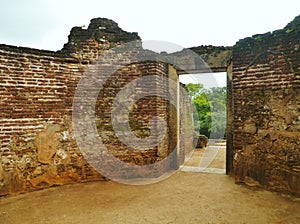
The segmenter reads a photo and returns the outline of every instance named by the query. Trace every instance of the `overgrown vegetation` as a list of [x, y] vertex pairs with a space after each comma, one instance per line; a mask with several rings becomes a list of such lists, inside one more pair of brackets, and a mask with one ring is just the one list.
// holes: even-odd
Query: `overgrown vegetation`
[[209, 89], [205, 89], [202, 84], [193, 84], [191, 83], [186, 85], [188, 89], [190, 96], [195, 108], [194, 119], [194, 126], [196, 131], [210, 138], [225, 138], [226, 128], [226, 87], [216, 87]]

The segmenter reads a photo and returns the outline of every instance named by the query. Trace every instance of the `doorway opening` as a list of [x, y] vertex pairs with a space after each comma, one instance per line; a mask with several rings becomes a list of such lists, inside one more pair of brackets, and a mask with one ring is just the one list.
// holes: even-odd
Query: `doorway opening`
[[221, 72], [186, 74], [179, 74], [179, 82], [185, 85], [189, 93], [189, 95], [194, 107], [194, 130], [198, 143], [191, 158], [186, 163], [182, 169], [184, 171], [201, 172], [216, 173], [223, 174], [227, 173], [227, 148], [226, 146], [227, 142], [226, 138], [227, 134], [226, 130], [227, 126], [227, 68]]

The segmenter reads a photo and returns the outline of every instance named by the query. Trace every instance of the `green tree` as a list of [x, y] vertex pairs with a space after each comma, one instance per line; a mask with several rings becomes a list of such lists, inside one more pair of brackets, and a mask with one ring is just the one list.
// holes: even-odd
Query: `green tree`
[[193, 84], [191, 83], [186, 85], [188, 89], [190, 96], [195, 108], [194, 118], [194, 122], [195, 130], [201, 134], [205, 135], [211, 138], [221, 138], [225, 137], [226, 123], [226, 87], [216, 87], [209, 89], [205, 89], [202, 84]]

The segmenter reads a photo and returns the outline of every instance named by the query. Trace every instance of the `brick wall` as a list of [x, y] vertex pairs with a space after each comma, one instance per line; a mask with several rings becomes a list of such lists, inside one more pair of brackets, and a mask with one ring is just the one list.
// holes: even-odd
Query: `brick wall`
[[270, 189], [285, 192], [289, 192], [300, 195], [300, 152], [299, 148], [300, 142], [300, 97], [299, 93], [300, 85], [300, 17], [297, 17], [294, 21], [287, 25], [284, 29], [261, 35], [257, 35], [237, 42], [233, 49], [233, 85], [234, 115], [233, 119], [234, 133], [234, 169], [236, 181], [245, 183], [252, 186], [260, 185]]
[[72, 138], [71, 118], [72, 100], [76, 86], [86, 65], [79, 64], [77, 60], [52, 52], [34, 50], [0, 45], [0, 94], [1, 106], [0, 130], [1, 158], [0, 191], [1, 195], [20, 192], [29, 191], [50, 186], [92, 179], [103, 179], [100, 175], [87, 165], [76, 145], [75, 139]]
[[[105, 180], [103, 176], [93, 168], [98, 166], [97, 162], [98, 158], [92, 159], [93, 167], [88, 163], [79, 148], [74, 135], [74, 127], [72, 123], [72, 110], [74, 95], [79, 81], [91, 67], [96, 66], [95, 60], [102, 55], [102, 64], [111, 66], [116, 57], [106, 57], [102, 54], [113, 47], [120, 45], [124, 41], [139, 39], [136, 33], [127, 33], [118, 28], [114, 22], [104, 19], [92, 20], [93, 26], [86, 31], [80, 28], [73, 29], [69, 37], [69, 43], [59, 52], [44, 51], [4, 45], [0, 45], [0, 146], [0, 195], [12, 194], [31, 191], [57, 185], [95, 180]], [[147, 169], [140, 169], [133, 177], [156, 177], [170, 169], [176, 168], [172, 161], [161, 162], [172, 152], [177, 140], [177, 129], [173, 125], [177, 120], [176, 110], [168, 100], [169, 81], [159, 81], [160, 76], [168, 79], [170, 66], [162, 62], [153, 60], [145, 62], [135, 62], [123, 66], [107, 78], [103, 76], [105, 69], [99, 72], [98, 80], [106, 79], [99, 93], [95, 106], [97, 131], [109, 153], [127, 164], [130, 170], [135, 165], [139, 166], [152, 164], [153, 172], [149, 174]], [[116, 136], [111, 123], [111, 112], [115, 98], [120, 90], [135, 79], [152, 75], [159, 77], [152, 83], [148, 83], [148, 87], [158, 91], [161, 96], [147, 96], [140, 99], [134, 104], [129, 116], [129, 122], [134, 134], [140, 138], [147, 138], [150, 134], [149, 120], [156, 116], [163, 118], [166, 124], [166, 134], [158, 146], [145, 150], [136, 150], [121, 142]], [[128, 53], [132, 58], [141, 54], [146, 54], [138, 43], [136, 48]], [[95, 34], [92, 29], [98, 30], [99, 26], [107, 26], [106, 31]], [[81, 33], [87, 35], [77, 41], [73, 38]], [[124, 170], [116, 170], [126, 176], [127, 170], [126, 166]], [[111, 34], [105, 41], [101, 39], [107, 33]], [[112, 157], [100, 162], [109, 164]], [[116, 168], [109, 175], [113, 177]], [[132, 90], [138, 93], [138, 87]]]

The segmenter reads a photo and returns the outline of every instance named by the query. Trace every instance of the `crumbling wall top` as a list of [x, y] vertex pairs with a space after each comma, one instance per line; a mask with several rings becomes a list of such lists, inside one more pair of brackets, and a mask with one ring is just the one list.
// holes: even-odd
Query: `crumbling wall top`
[[68, 43], [65, 44], [62, 51], [69, 52], [73, 53], [83, 48], [86, 43], [91, 40], [97, 42], [98, 44], [113, 43], [124, 43], [141, 39], [136, 32], [128, 32], [123, 30], [119, 27], [117, 23], [112, 20], [105, 18], [95, 18], [90, 21], [88, 28], [80, 27], [76, 27], [78, 26], [72, 28], [69, 36], [68, 37]]

